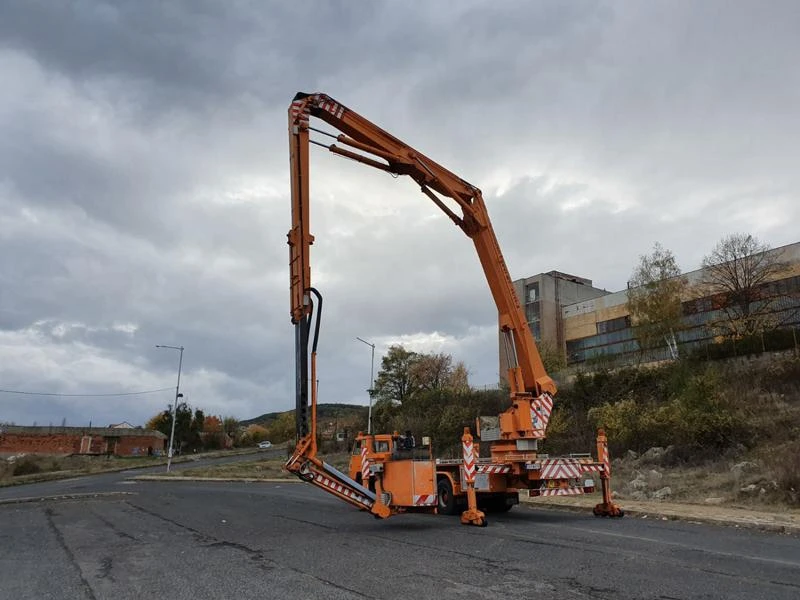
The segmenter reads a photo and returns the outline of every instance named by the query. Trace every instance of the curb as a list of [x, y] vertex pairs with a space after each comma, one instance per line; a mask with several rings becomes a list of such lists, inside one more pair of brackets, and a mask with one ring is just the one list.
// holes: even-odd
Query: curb
[[36, 497], [28, 497], [5, 499], [0, 499], [0, 506], [7, 505], [52, 501], [90, 499], [105, 497], [121, 496], [130, 495], [134, 495], [134, 492], [120, 491], [114, 491], [110, 492], [92, 492], [84, 493], [64, 494]]
[[157, 475], [140, 475], [126, 479], [130, 481], [169, 481], [192, 482], [230, 482], [253, 483], [301, 483], [299, 479], [259, 478], [244, 478], [222, 477], [205, 477], [183, 476]]
[[[775, 533], [790, 534], [800, 534], [800, 524], [791, 522], [779, 523], [756, 515], [748, 516], [743, 515], [739, 518], [732, 518], [721, 515], [717, 516], [677, 512], [673, 510], [661, 510], [657, 507], [647, 508], [621, 506], [627, 516], [633, 516], [643, 519], [651, 518], [655, 520], [670, 521], [678, 521], [709, 524], [744, 529], [751, 529]], [[520, 499], [520, 503], [532, 508], [540, 508], [551, 510], [591, 513], [593, 507], [574, 504], [562, 504]]]

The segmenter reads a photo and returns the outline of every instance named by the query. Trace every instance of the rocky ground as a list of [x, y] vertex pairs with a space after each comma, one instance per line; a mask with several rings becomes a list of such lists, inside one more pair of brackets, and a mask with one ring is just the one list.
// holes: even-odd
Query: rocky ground
[[654, 447], [640, 455], [629, 450], [625, 457], [614, 460], [612, 464], [612, 472], [614, 495], [621, 500], [644, 501], [663, 501], [772, 510], [791, 509], [795, 498], [781, 490], [769, 467], [760, 458], [738, 454], [716, 457], [694, 465], [684, 463], [676, 457], [673, 447]]

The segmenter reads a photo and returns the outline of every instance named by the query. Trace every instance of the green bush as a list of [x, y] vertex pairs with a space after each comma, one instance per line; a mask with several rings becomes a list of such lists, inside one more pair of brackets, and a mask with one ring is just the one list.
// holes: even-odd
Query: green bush
[[13, 476], [19, 476], [40, 473], [42, 469], [38, 462], [30, 458], [24, 458], [15, 464], [12, 472]]
[[[618, 454], [629, 449], [641, 452], [655, 446], [673, 446], [679, 456], [701, 459], [711, 454], [749, 441], [751, 433], [747, 425], [747, 407], [736, 404], [740, 394], [723, 380], [714, 368], [681, 361], [663, 367], [644, 369], [626, 369], [614, 374], [605, 373], [594, 377], [595, 397], [604, 399], [603, 403], [586, 411], [591, 427], [603, 427], [606, 431], [612, 453]], [[602, 386], [597, 388], [598, 378]]]

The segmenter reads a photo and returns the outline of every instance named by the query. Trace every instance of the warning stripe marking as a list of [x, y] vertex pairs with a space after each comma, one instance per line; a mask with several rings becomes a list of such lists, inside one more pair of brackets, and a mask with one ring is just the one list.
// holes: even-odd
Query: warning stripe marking
[[540, 490], [539, 495], [542, 496], [553, 496], [576, 495], [580, 495], [584, 493], [582, 488], [566, 488], [562, 489], [548, 489]]
[[537, 431], [543, 432], [547, 427], [554, 403], [551, 395], [545, 392], [531, 401], [531, 414], [533, 429]]
[[438, 501], [437, 495], [433, 494], [426, 495], [413, 495], [413, 502], [415, 506], [426, 506], [437, 505]]
[[506, 474], [511, 472], [511, 467], [506, 465], [477, 465], [477, 473], [488, 474]]
[[362, 465], [361, 467], [362, 481], [367, 481], [370, 476], [369, 461], [367, 458], [367, 449], [366, 445], [361, 448], [361, 453]]
[[463, 463], [464, 475], [467, 482], [473, 482], [475, 477], [475, 463], [473, 451], [473, 446], [472, 442], [462, 442], [463, 450]]
[[564, 479], [577, 478], [581, 477], [583, 470], [583, 465], [576, 459], [551, 459], [541, 461], [540, 479]]
[[583, 472], [604, 472], [604, 465], [598, 464], [583, 464], [582, 467]]
[[371, 508], [373, 504], [369, 499], [345, 486], [319, 473], [314, 473], [314, 480], [321, 485], [335, 492], [352, 499], [368, 508]]

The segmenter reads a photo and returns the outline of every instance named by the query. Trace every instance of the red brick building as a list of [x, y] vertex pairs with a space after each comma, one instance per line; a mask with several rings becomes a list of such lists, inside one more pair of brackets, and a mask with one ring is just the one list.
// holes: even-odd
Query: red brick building
[[0, 430], [0, 455], [24, 453], [37, 454], [78, 454], [93, 455], [138, 456], [159, 455], [164, 453], [167, 439], [161, 432], [141, 429], [94, 428], [84, 427], [42, 427], [2, 426]]

